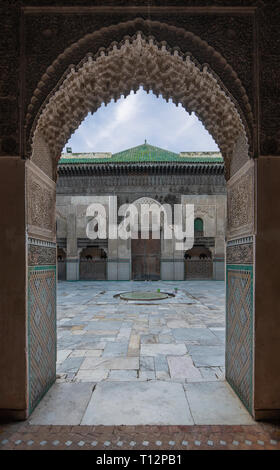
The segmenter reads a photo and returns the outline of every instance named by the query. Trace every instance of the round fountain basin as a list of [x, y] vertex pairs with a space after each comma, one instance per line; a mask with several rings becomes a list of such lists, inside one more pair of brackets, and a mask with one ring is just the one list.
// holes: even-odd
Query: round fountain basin
[[120, 298], [124, 300], [141, 301], [148, 301], [161, 300], [165, 299], [169, 297], [169, 293], [159, 292], [140, 291], [136, 291], [132, 292], [120, 293]]

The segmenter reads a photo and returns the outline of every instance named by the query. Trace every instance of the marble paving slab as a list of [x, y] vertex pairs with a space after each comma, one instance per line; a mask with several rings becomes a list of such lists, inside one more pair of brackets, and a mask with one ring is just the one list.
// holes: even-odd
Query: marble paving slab
[[253, 424], [254, 421], [240, 401], [226, 382], [200, 382], [198, 383], [191, 383], [184, 385], [187, 397], [195, 424], [200, 425], [224, 425], [231, 424], [242, 425]]
[[41, 401], [31, 416], [30, 424], [37, 425], [76, 425], [80, 424], [86, 408], [90, 399], [94, 385], [93, 383], [55, 383], [52, 387]]
[[150, 424], [165, 425], [169, 424], [184, 425], [192, 425], [193, 421], [182, 384], [155, 381], [136, 383], [132, 382], [103, 382], [97, 385], [89, 403], [81, 424], [86, 425], [133, 425]]

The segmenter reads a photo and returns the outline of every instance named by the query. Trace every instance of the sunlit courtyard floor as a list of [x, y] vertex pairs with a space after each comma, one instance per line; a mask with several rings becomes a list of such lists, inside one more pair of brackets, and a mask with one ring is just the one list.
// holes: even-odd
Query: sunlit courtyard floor
[[[57, 381], [43, 399], [30, 418], [30, 424], [77, 425], [153, 425], [250, 424], [254, 422], [224, 379], [225, 333], [225, 300], [224, 283], [215, 281], [157, 282], [99, 282], [59, 282], [57, 301], [58, 306], [57, 323], [58, 352], [57, 359]], [[151, 301], [123, 301], [117, 294], [132, 291], [158, 291], [176, 294], [166, 299]]]

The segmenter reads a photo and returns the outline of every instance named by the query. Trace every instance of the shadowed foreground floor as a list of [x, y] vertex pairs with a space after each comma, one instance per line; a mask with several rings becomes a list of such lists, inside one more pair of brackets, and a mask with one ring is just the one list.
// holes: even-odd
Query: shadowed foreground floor
[[0, 426], [0, 449], [5, 450], [35, 449], [64, 450], [118, 450], [199, 450], [280, 450], [280, 426], [275, 424], [259, 424], [244, 426], [34, 426], [24, 423]]

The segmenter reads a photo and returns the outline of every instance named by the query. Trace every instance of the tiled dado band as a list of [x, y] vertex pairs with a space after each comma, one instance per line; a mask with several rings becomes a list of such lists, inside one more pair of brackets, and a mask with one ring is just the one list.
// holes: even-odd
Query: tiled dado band
[[253, 241], [254, 241], [253, 236], [244, 237], [228, 241], [226, 247], [226, 260], [227, 264], [253, 264], [253, 246], [254, 248]]
[[28, 240], [28, 266], [47, 265], [56, 265], [56, 243], [29, 237]]
[[28, 372], [29, 412], [31, 412], [54, 382], [56, 378], [56, 245], [55, 243], [33, 238], [28, 238], [28, 346]]
[[253, 398], [253, 293], [253, 236], [232, 240], [227, 243], [227, 249], [226, 258], [227, 262], [226, 269], [226, 376], [227, 380], [249, 411], [252, 412]]

